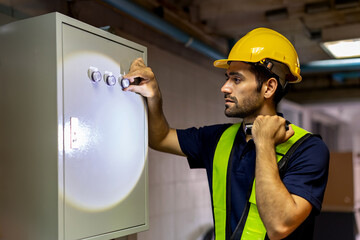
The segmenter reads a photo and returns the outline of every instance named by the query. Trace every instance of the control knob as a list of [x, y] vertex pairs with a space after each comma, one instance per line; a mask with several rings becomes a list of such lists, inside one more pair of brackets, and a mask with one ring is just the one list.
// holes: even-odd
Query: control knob
[[99, 82], [101, 80], [102, 76], [100, 71], [95, 67], [90, 67], [88, 70], [88, 77], [94, 82]]
[[114, 86], [115, 85], [117, 80], [116, 79], [112, 72], [105, 72], [104, 77], [104, 79], [107, 85], [112, 86]]

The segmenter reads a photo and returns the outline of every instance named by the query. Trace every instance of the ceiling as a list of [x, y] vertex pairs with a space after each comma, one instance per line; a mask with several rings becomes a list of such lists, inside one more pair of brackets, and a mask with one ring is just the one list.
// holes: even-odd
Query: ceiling
[[[360, 37], [360, 0], [254, 0], [250, 1], [238, 0], [136, 0], [136, 2], [181, 29], [187, 32], [218, 50], [226, 54], [233, 44], [250, 30], [259, 27], [268, 27], [280, 32], [290, 40], [298, 51], [300, 61], [303, 66], [312, 61], [331, 59], [332, 57], [325, 52], [320, 45], [321, 42]], [[352, 71], [345, 68], [340, 72], [325, 71], [304, 73], [304, 82], [294, 87], [288, 96], [290, 100], [303, 103], [327, 101], [359, 100], [360, 96], [360, 70]]]
[[[188, 23], [198, 28], [200, 34], [208, 35], [213, 38], [213, 45], [219, 42], [221, 46], [216, 46], [221, 50], [224, 45], [224, 41], [232, 42], [237, 40], [251, 30], [257, 27], [268, 27], [278, 31], [287, 37], [294, 45], [298, 52], [302, 63], [323, 59], [328, 59], [329, 57], [321, 48], [319, 44], [323, 39], [327, 40], [336, 38], [340, 39], [347, 38], [354, 36], [360, 37], [360, 0], [251, 0], [251, 1], [239, 0], [136, 0], [136, 2], [146, 7], [160, 16], [168, 20], [173, 18], [179, 27], [184, 29]], [[173, 15], [178, 16], [179, 20], [174, 18]], [[343, 29], [349, 25], [350, 29]], [[193, 33], [194, 34], [201, 38], [199, 34]]]
[[[332, 58], [319, 46], [322, 41], [360, 37], [360, 0], [253, 0], [249, 1], [241, 0], [132, 0], [137, 4], [156, 17], [161, 19], [226, 56], [232, 45], [250, 30], [257, 27], [268, 27], [278, 31], [287, 37], [294, 45], [298, 52], [300, 61], [303, 66], [312, 61], [328, 59]], [[57, 11], [79, 19], [95, 26], [110, 25], [127, 32], [131, 35], [148, 34], [152, 44], [156, 44], [171, 51], [175, 51], [173, 46], [177, 45], [178, 52], [184, 55], [183, 51], [189, 51], [183, 44], [179, 44], [160, 33], [147, 26], [146, 20], [141, 22], [99, 0], [0, 0], [0, 12], [16, 18], [24, 18], [43, 14], [48, 12]], [[360, 101], [360, 70], [352, 71], [345, 69], [335, 75], [332, 71], [303, 73], [303, 82], [294, 87], [288, 97], [291, 100], [305, 103], [327, 101]], [[120, 22], [114, 15], [122, 17]], [[189, 56], [199, 53], [189, 52]]]

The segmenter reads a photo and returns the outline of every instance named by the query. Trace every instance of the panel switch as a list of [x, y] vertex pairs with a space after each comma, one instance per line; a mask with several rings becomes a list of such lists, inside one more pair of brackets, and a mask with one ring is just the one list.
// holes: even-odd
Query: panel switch
[[121, 76], [121, 79], [119, 79], [121, 87], [123, 88], [121, 89], [124, 89], [130, 86], [131, 85], [139, 85], [141, 82], [141, 78], [139, 77], [134, 78], [134, 81], [132, 82], [131, 83], [130, 79], [126, 78], [122, 78]]
[[95, 67], [90, 67], [88, 70], [88, 77], [94, 82], [98, 82], [100, 81], [102, 76], [100, 71]]
[[107, 85], [112, 86], [114, 86], [116, 84], [117, 80], [113, 74], [114, 73], [110, 72], [105, 71], [104, 78], [105, 81]]

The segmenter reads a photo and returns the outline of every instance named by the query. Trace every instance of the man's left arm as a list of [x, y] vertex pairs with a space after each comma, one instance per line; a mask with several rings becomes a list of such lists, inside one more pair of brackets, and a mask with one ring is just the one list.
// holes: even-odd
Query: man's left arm
[[294, 133], [291, 125], [286, 132], [285, 125], [285, 119], [278, 116], [258, 116], [254, 123], [252, 133], [256, 148], [256, 166], [255, 175], [256, 179], [255, 186], [257, 207], [261, 218], [264, 224], [270, 239], [280, 239], [284, 238], [294, 231], [309, 215], [312, 209], [312, 205], [305, 199], [289, 192], [281, 180], [279, 174], [276, 157], [275, 146], [288, 140]]

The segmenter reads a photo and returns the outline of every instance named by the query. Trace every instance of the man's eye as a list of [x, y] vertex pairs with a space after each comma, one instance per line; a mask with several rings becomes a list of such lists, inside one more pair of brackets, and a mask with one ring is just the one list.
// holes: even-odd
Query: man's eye
[[232, 80], [236, 83], [240, 83], [241, 81], [241, 79], [239, 78], [235, 78]]
[[236, 84], [240, 83], [243, 79], [241, 78], [239, 78], [232, 76], [225, 75], [226, 79], [225, 77], [225, 81], [228, 81], [229, 79], [235, 83]]

